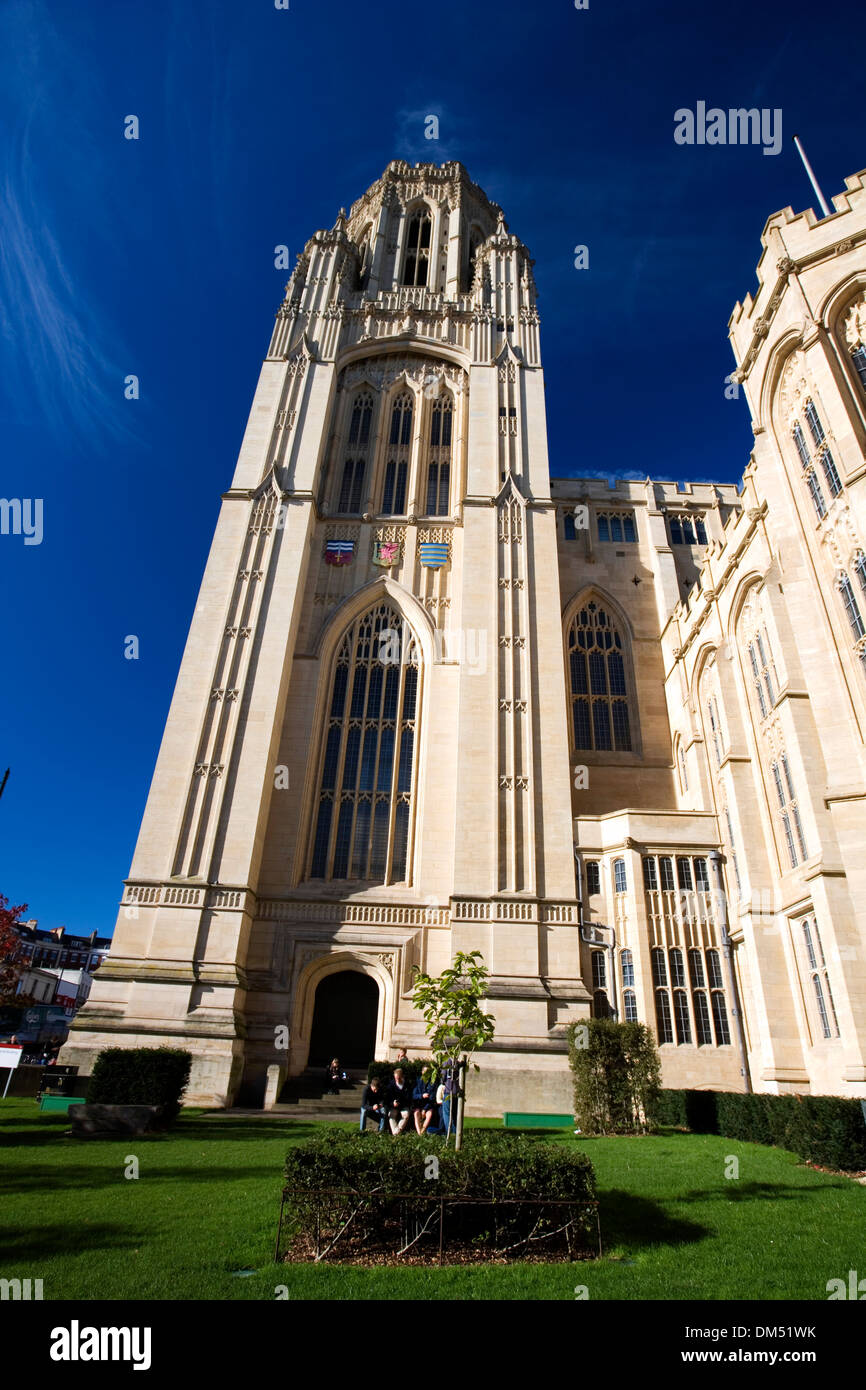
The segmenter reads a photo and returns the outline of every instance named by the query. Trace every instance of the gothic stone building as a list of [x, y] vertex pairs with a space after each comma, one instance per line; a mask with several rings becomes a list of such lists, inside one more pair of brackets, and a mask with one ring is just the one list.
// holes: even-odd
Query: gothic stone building
[[866, 184], [855, 174], [828, 217], [780, 211], [765, 226], [757, 292], [735, 307], [729, 330], [737, 366], [730, 389], [747, 397], [756, 442], [741, 487], [550, 478], [536, 290], [528, 251], [462, 166], [393, 163], [346, 215], [306, 243], [279, 309], [231, 487], [225, 494], [110, 952], [61, 1059], [85, 1064], [104, 1045], [183, 1045], [193, 1051], [192, 1102], [273, 1104], [286, 1079], [338, 1052], [348, 1064], [425, 1048], [423, 1021], [410, 1002], [415, 967], [438, 974], [459, 950], [480, 950], [488, 967], [496, 1035], [472, 1084], [470, 1111], [569, 1110], [566, 1025], [595, 1013], [645, 1021], [658, 1036], [666, 1085], [866, 1095]]

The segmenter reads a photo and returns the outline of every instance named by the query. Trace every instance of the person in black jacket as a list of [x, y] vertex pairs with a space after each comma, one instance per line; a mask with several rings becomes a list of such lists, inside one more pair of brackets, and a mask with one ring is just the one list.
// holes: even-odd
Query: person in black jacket
[[336, 1095], [340, 1095], [340, 1083], [347, 1079], [345, 1071], [340, 1066], [339, 1059], [335, 1057], [328, 1066], [326, 1075], [327, 1079], [327, 1086], [324, 1094]]
[[403, 1133], [408, 1126], [409, 1121], [412, 1111], [411, 1089], [405, 1078], [402, 1068], [397, 1067], [393, 1074], [393, 1079], [389, 1085], [386, 1093], [388, 1117], [391, 1130], [393, 1135]]
[[367, 1115], [378, 1121], [378, 1133], [384, 1132], [388, 1118], [388, 1113], [385, 1094], [384, 1090], [380, 1087], [379, 1078], [374, 1076], [368, 1083], [363, 1093], [360, 1117], [360, 1132], [365, 1133]]

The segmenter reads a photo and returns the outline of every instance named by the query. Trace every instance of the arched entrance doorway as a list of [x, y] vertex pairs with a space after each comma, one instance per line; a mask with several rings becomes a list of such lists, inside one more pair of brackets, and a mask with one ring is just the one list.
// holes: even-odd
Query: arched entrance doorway
[[308, 1062], [309, 1066], [325, 1066], [336, 1055], [344, 1066], [355, 1067], [365, 1066], [374, 1058], [379, 1004], [379, 987], [374, 979], [358, 971], [344, 970], [324, 976], [316, 989]]

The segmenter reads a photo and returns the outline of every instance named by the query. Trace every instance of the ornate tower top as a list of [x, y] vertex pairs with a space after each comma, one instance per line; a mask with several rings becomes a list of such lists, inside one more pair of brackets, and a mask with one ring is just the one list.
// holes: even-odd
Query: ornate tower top
[[282, 357], [305, 334], [320, 356], [329, 357], [357, 341], [391, 336], [435, 338], [438, 342], [468, 348], [472, 361], [497, 361], [506, 340], [519, 350], [526, 365], [538, 366], [536, 293], [531, 259], [525, 245], [509, 231], [502, 209], [490, 200], [457, 160], [441, 165], [392, 161], [378, 180], [352, 205], [348, 218], [341, 208], [331, 229], [317, 231], [305, 245], [286, 290], [269, 356]]

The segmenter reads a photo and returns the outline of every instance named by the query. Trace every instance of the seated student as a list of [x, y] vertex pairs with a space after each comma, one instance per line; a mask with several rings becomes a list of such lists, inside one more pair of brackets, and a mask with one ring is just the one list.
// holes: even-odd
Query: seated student
[[338, 1058], [333, 1058], [327, 1070], [327, 1084], [326, 1094], [337, 1095], [340, 1093], [340, 1082], [346, 1080], [346, 1073], [341, 1069]]
[[427, 1131], [434, 1118], [436, 1108], [435, 1085], [430, 1067], [425, 1065], [413, 1088], [412, 1103], [416, 1132], [421, 1135]]
[[384, 1132], [388, 1118], [388, 1114], [384, 1089], [380, 1088], [379, 1078], [374, 1076], [368, 1083], [363, 1093], [360, 1116], [360, 1133], [365, 1132], [367, 1115], [378, 1121], [378, 1133]]
[[392, 1080], [387, 1088], [386, 1097], [389, 1122], [392, 1134], [396, 1135], [404, 1132], [408, 1125], [411, 1112], [411, 1089], [404, 1076], [402, 1068], [397, 1067], [394, 1072]]

